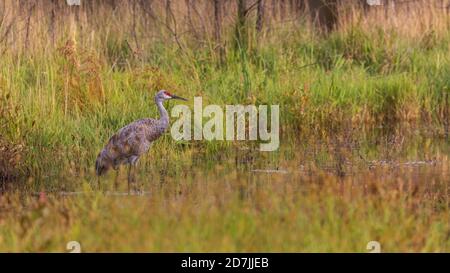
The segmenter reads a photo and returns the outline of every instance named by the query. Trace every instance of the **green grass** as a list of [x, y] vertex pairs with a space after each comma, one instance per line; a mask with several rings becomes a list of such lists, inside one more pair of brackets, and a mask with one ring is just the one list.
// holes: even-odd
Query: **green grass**
[[[414, 126], [423, 123], [434, 125], [437, 133], [443, 134], [446, 116], [444, 108], [448, 106], [448, 90], [446, 78], [450, 65], [445, 48], [426, 49], [397, 37], [391, 51], [403, 56], [389, 56], [382, 44], [388, 43], [387, 38], [377, 32], [372, 34], [356, 29], [346, 33], [337, 33], [327, 38], [302, 36], [301, 43], [294, 38], [289, 44], [264, 43], [247, 54], [229, 54], [224, 66], [217, 66], [215, 59], [208, 58], [208, 50], [180, 52], [178, 48], [161, 47], [157, 44], [151, 49], [148, 59], [140, 61], [119, 52], [123, 47], [108, 47], [106, 58], [102, 52], [86, 54], [81, 47], [73, 56], [84, 66], [97, 62], [94, 72], [81, 68], [74, 68], [69, 59], [56, 52], [52, 56], [37, 55], [30, 59], [6, 55], [1, 64], [1, 92], [10, 96], [2, 96], [2, 103], [12, 105], [11, 114], [15, 118], [2, 117], [2, 123], [6, 123], [2, 135], [12, 140], [22, 140], [28, 149], [25, 166], [33, 175], [48, 174], [49, 168], [55, 175], [64, 170], [78, 168], [88, 173], [96, 154], [111, 134], [125, 124], [141, 117], [157, 117], [157, 112], [152, 99], [156, 91], [164, 88], [192, 100], [187, 104], [192, 107], [193, 96], [202, 96], [205, 104], [279, 104], [281, 108], [281, 124], [283, 133], [288, 137], [301, 133], [306, 137], [310, 134], [327, 135], [331, 132], [348, 130], [348, 123], [353, 127], [374, 128], [380, 126], [395, 126], [400, 123], [408, 123]], [[167, 154], [175, 159], [187, 150], [165, 137], [161, 144], [156, 146], [154, 152]], [[109, 59], [118, 54], [124, 58], [130, 58], [130, 64], [119, 70]], [[230, 149], [229, 143], [200, 143], [205, 150]], [[97, 95], [99, 87], [104, 90], [104, 97]], [[101, 82], [92, 79], [92, 72], [100, 78]], [[389, 64], [389, 69], [384, 69], [383, 64]]]

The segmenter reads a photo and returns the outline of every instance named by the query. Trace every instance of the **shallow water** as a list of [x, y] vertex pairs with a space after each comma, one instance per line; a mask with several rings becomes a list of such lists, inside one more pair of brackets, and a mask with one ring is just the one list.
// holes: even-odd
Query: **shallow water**
[[308, 252], [337, 251], [366, 252], [366, 243], [377, 239], [382, 245], [383, 251], [448, 251], [450, 247], [450, 179], [449, 142], [443, 138], [419, 135], [412, 137], [396, 137], [351, 141], [340, 139], [290, 142], [275, 153], [262, 153], [250, 146], [236, 146], [233, 152], [214, 155], [194, 152], [190, 161], [172, 162], [159, 158], [166, 168], [154, 167], [151, 154], [140, 163], [132, 191], [128, 192], [125, 168], [121, 171], [116, 187], [114, 171], [102, 178], [99, 186], [95, 176], [79, 176], [49, 177], [39, 180], [30, 179], [18, 184], [10, 184], [9, 189], [0, 194], [0, 246], [2, 251], [64, 251], [67, 241], [79, 241], [85, 251], [188, 251], [192, 252], [251, 251], [304, 251]]
[[[228, 177], [227, 183], [238, 183], [242, 180], [251, 181], [297, 181], [313, 183], [324, 176], [339, 181], [355, 181], [368, 182], [366, 178], [390, 182], [404, 179], [418, 183], [432, 180], [450, 184], [449, 169], [450, 141], [444, 136], [437, 136], [420, 130], [406, 135], [395, 134], [387, 135], [373, 133], [361, 136], [331, 137], [319, 140], [304, 140], [292, 139], [282, 145], [279, 151], [273, 153], [259, 152], [256, 145], [245, 143], [235, 145], [231, 152], [214, 154], [198, 152], [193, 152], [190, 161], [172, 162], [163, 158], [153, 158], [151, 152], [139, 162], [135, 176], [136, 183], [131, 185], [134, 190], [147, 193], [189, 184], [207, 178], [207, 182], [222, 182], [224, 177]], [[35, 193], [45, 191], [67, 196], [82, 194], [86, 187], [90, 190], [107, 192], [111, 195], [121, 195], [127, 192], [127, 170], [124, 165], [119, 172], [111, 171], [99, 180], [89, 172], [83, 176], [72, 175], [53, 177], [34, 178], [6, 185], [6, 191], [21, 191]], [[159, 166], [154, 166], [154, 160], [158, 160]]]

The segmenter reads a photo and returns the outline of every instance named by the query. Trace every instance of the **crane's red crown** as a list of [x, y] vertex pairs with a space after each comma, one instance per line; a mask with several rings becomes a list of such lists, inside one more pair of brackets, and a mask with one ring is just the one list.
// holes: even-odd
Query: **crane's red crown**
[[164, 91], [164, 94], [168, 96], [172, 97], [172, 94], [166, 91]]

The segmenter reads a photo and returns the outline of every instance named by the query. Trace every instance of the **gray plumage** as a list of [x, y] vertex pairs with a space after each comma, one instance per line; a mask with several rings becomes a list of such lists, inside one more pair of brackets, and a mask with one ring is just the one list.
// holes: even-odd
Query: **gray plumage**
[[130, 124], [122, 128], [115, 134], [111, 137], [106, 145], [99, 154], [96, 161], [96, 171], [97, 175], [102, 175], [110, 168], [117, 169], [122, 164], [135, 164], [139, 157], [148, 151], [153, 141], [160, 137], [168, 127], [168, 124], [165, 124], [159, 120], [151, 119], [141, 119]]
[[[155, 96], [155, 102], [159, 110], [160, 118], [158, 119], [146, 118], [135, 121], [122, 128], [110, 138], [108, 142], [98, 155], [95, 165], [96, 173], [98, 176], [102, 175], [112, 168], [116, 170], [123, 164], [129, 164], [130, 167], [135, 165], [141, 156], [147, 152], [154, 141], [160, 137], [166, 130], [169, 126], [169, 119], [168, 114], [163, 105], [163, 101], [170, 99], [177, 99], [186, 100], [161, 89]], [[130, 168], [128, 180], [130, 180]]]

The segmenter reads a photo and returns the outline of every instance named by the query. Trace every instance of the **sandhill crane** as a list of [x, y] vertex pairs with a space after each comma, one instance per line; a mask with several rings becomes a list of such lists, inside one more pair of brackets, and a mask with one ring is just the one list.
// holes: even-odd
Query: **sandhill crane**
[[187, 100], [170, 93], [165, 90], [160, 90], [155, 96], [155, 102], [159, 110], [160, 118], [158, 119], [146, 118], [135, 121], [122, 128], [110, 138], [108, 142], [99, 154], [96, 160], [95, 167], [97, 176], [103, 175], [111, 168], [118, 170], [121, 164], [128, 164], [128, 191], [130, 191], [130, 184], [134, 178], [133, 170], [141, 155], [147, 152], [154, 141], [160, 137], [169, 126], [169, 117], [167, 112], [163, 105], [164, 100], [174, 99]]

